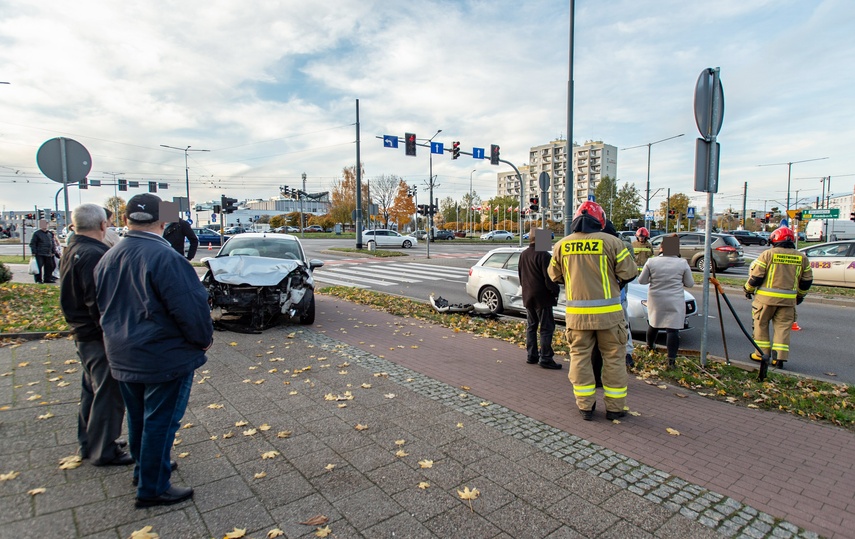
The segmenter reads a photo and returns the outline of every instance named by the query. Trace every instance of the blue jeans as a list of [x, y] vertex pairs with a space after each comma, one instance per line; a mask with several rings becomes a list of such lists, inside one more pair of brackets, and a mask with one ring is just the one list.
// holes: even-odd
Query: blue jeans
[[130, 452], [135, 461], [134, 478], [138, 480], [137, 498], [154, 498], [164, 493], [171, 485], [170, 480], [171, 472], [170, 459], [174, 438], [186, 409], [192, 384], [193, 371], [186, 375], [168, 382], [155, 384], [120, 382], [120, 387], [127, 411], [128, 439]]
[[[555, 328], [554, 315], [551, 306], [543, 309], [527, 309], [526, 343], [527, 357], [529, 362], [550, 363], [553, 361], [554, 353], [552, 343]], [[540, 345], [540, 349], [538, 352], [538, 339]]]

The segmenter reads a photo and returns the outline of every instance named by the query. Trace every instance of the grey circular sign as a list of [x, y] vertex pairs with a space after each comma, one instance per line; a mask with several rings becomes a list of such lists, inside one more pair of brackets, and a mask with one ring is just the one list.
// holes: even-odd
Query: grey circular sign
[[[702, 71], [696, 84], [694, 100], [694, 108], [696, 123], [700, 133], [707, 140], [718, 135], [723, 124], [724, 104], [723, 88], [719, 78], [714, 89], [714, 71], [708, 68]], [[713, 106], [714, 97], [721, 104], [716, 111]]]
[[65, 145], [65, 158], [68, 183], [75, 183], [85, 179], [91, 170], [92, 163], [90, 154], [82, 144], [72, 139], [62, 137], [51, 139], [42, 144], [37, 153], [37, 163], [42, 173], [50, 179], [59, 183], [63, 183], [63, 177], [62, 146]]
[[539, 186], [541, 191], [548, 191], [550, 184], [550, 178], [548, 173], [544, 171], [539, 174]]

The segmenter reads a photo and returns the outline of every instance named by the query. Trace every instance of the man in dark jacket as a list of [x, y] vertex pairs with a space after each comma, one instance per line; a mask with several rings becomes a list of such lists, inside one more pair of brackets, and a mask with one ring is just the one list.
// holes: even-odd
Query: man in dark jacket
[[31, 255], [35, 257], [38, 265], [39, 271], [34, 277], [36, 283], [52, 283], [56, 282], [52, 274], [56, 268], [55, 260], [56, 252], [56, 243], [54, 239], [53, 233], [48, 230], [48, 224], [46, 220], [39, 220], [39, 230], [35, 231], [29, 244]]
[[165, 223], [160, 220], [159, 197], [149, 194], [140, 194], [131, 198], [126, 207], [129, 231], [120, 244], [110, 249], [97, 266], [95, 272], [98, 305], [102, 314], [101, 321], [113, 376], [118, 380], [127, 411], [129, 448], [135, 461], [134, 482], [138, 484], [136, 507], [174, 504], [193, 497], [193, 489], [174, 486], [170, 482], [171, 470], [170, 451], [188, 402], [194, 370], [206, 362], [205, 352], [213, 343], [213, 330], [207, 293], [191, 265], [172, 249], [162, 235]]
[[103, 240], [107, 227], [104, 209], [94, 204], [84, 204], [73, 210], [72, 219], [77, 233], [71, 238], [60, 262], [60, 304], [66, 320], [71, 328], [83, 370], [81, 396], [78, 418], [78, 440], [82, 459], [91, 458], [94, 465], [101, 466], [134, 464], [134, 459], [117, 445], [116, 440], [120, 436], [125, 409], [118, 383], [112, 376], [104, 345], [99, 312], [96, 300], [94, 269], [108, 248]]
[[199, 241], [190, 224], [186, 220], [180, 219], [176, 222], [169, 223], [165, 228], [163, 232], [163, 236], [169, 243], [176, 252], [183, 256], [185, 255], [184, 250], [185, 238], [189, 239], [189, 249], [186, 255], [187, 260], [192, 260], [195, 256], [198, 247]]
[[[557, 305], [557, 300], [560, 289], [558, 284], [552, 281], [548, 274], [548, 269], [552, 255], [547, 251], [536, 251], [536, 229], [532, 228], [529, 235], [529, 246], [520, 255], [518, 266], [518, 273], [522, 291], [523, 303], [526, 308], [527, 316], [526, 339], [527, 363], [532, 364], [539, 363], [542, 368], [551, 369], [561, 369], [562, 365], [553, 360], [554, 353], [552, 343], [555, 327], [553, 307]], [[538, 350], [538, 325], [539, 333], [540, 350]]]

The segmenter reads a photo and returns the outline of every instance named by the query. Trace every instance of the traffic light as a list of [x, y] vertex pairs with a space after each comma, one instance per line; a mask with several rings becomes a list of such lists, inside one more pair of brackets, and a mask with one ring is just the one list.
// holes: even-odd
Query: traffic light
[[228, 214], [232, 213], [237, 210], [236, 204], [237, 200], [233, 198], [222, 196], [221, 199], [222, 212]]
[[668, 212], [668, 216], [671, 218], [675, 218], [676, 216], [676, 210], [674, 209], [669, 209]]
[[412, 133], [405, 133], [405, 152], [407, 156], [416, 156], [416, 135]]
[[79, 181], [79, 189], [88, 189], [88, 178], [83, 178], [83, 179]]
[[428, 213], [428, 209], [427, 205], [423, 204], [419, 204], [418, 207], [418, 214], [421, 215], [427, 215]]
[[772, 213], [770, 212], [768, 212], [765, 214], [764, 223], [768, 224], [770, 221], [772, 217]]
[[34, 220], [34, 214], [30, 213], [29, 213], [25, 216], [27, 220]]
[[757, 213], [756, 211], [752, 211], [751, 214], [751, 218], [756, 218], [756, 213]]
[[127, 191], [128, 189], [128, 184], [126, 179], [118, 179], [118, 190], [121, 191]]
[[803, 217], [802, 211], [797, 211], [794, 216], [795, 220], [800, 221], [802, 220], [802, 215]]
[[491, 165], [498, 165], [500, 157], [500, 146], [498, 145], [492, 144], [490, 150], [490, 159]]
[[456, 160], [457, 159], [459, 158], [460, 154], [460, 142], [455, 140], [452, 144], [452, 159]]
[[54, 212], [50, 212], [50, 218], [52, 221], [56, 220], [56, 213]]
[[850, 220], [855, 221], [855, 212], [851, 212], [853, 213], [850, 213]]
[[39, 209], [38, 212], [38, 219], [41, 220], [45, 219], [45, 212], [43, 209]]
[[539, 211], [539, 197], [531, 197], [530, 200], [530, 205], [529, 207], [532, 212], [536, 212]]
[[435, 215], [438, 211], [438, 209], [436, 205], [430, 205], [428, 209], [430, 215]]
[[212, 205], [212, 212], [213, 214], [217, 214], [221, 213], [221, 209], [222, 209], [220, 205], [214, 204], [216, 205]]
[[158, 188], [157, 186], [157, 182], [153, 181], [149, 181], [148, 184], [148, 189], [149, 193], [156, 193]]

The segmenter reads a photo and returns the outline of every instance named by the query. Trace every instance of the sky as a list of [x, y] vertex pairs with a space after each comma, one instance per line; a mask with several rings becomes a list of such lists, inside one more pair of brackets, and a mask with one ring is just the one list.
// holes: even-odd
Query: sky
[[[530, 147], [566, 137], [569, 66], [570, 1], [564, 0], [449, 0], [397, 2], [369, 0], [239, 2], [234, 0], [121, 2], [1, 0], [0, 5], [0, 83], [0, 121], [0, 202], [3, 212], [53, 206], [61, 185], [42, 175], [36, 162], [37, 149], [47, 140], [63, 136], [81, 143], [93, 157], [89, 179], [155, 181], [170, 184], [158, 194], [167, 199], [185, 194], [184, 147], [187, 151], [191, 203], [196, 204], [226, 196], [242, 199], [276, 197], [280, 186], [301, 187], [304, 172], [307, 192], [326, 191], [357, 158], [357, 99], [359, 104], [359, 151], [365, 179], [396, 174], [425, 194], [430, 165], [427, 149], [419, 148], [417, 158], [384, 146], [379, 136], [412, 134], [446, 144], [459, 140], [463, 151], [500, 144], [502, 159], [526, 165]], [[852, 37], [855, 3], [850, 0], [724, 0], [709, 2], [613, 0], [576, 0], [574, 23], [574, 142], [598, 140], [618, 147], [618, 180], [646, 191], [649, 143], [684, 134], [650, 147], [651, 208], [657, 208], [669, 189], [705, 207], [706, 194], [694, 192], [694, 146], [698, 134], [693, 111], [694, 86], [702, 69], [719, 66], [725, 99], [719, 186], [714, 209], [741, 208], [746, 182], [748, 208], [785, 207], [789, 168], [791, 205], [811, 205], [829, 185], [834, 194], [852, 194], [855, 183], [855, 41]], [[459, 198], [472, 187], [484, 199], [496, 195], [496, 174], [510, 169], [466, 156], [453, 161], [448, 153], [433, 158], [437, 198]], [[113, 187], [68, 190], [71, 207], [83, 202], [102, 203], [115, 193]], [[144, 189], [118, 193], [126, 199]]]

